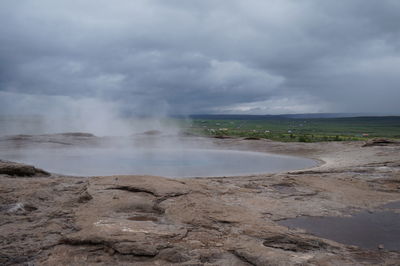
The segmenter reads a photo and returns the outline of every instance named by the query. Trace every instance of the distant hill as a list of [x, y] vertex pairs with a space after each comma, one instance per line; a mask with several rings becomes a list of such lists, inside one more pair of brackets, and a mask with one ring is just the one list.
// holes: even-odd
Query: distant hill
[[362, 113], [311, 113], [309, 114], [292, 114], [270, 115], [250, 115], [228, 114], [199, 114], [189, 115], [190, 118], [195, 119], [203, 119], [224, 120], [228, 119], [233, 120], [248, 120], [283, 119], [287, 118], [288, 119], [307, 119], [330, 118], [340, 118], [363, 117], [381, 117], [385, 115], [381, 115]]

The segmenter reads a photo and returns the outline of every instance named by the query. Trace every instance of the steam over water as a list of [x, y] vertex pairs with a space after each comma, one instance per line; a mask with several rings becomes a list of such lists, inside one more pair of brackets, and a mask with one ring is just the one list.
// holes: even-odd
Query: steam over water
[[[267, 173], [306, 168], [315, 165], [314, 161], [309, 159], [252, 152], [222, 150], [210, 140], [203, 138], [199, 141], [193, 137], [184, 138], [179, 134], [180, 130], [176, 123], [166, 119], [122, 119], [108, 110], [108, 116], [102, 115], [96, 119], [91, 119], [79, 112], [76, 117], [82, 117], [73, 121], [66, 119], [57, 119], [58, 123], [53, 123], [52, 117], [0, 117], [0, 159], [30, 164], [48, 171], [60, 174], [86, 176], [127, 174], [148, 175], [155, 175], [171, 177], [237, 176], [251, 174]], [[101, 137], [90, 134], [76, 133], [48, 134], [63, 130], [69, 131], [74, 129], [78, 131], [83, 128]], [[12, 135], [14, 134], [31, 134], [29, 135]]]
[[168, 149], [148, 148], [144, 149], [98, 148], [83, 149], [77, 148], [75, 149], [49, 149], [48, 151], [31, 149], [16, 153], [11, 151], [0, 153], [0, 158], [31, 164], [49, 171], [62, 174], [86, 176], [123, 174], [142, 174], [172, 177], [194, 177], [217, 176], [233, 176], [299, 169], [312, 166], [316, 163], [309, 159], [286, 156], [273, 155], [264, 153], [222, 150], [196, 149]]

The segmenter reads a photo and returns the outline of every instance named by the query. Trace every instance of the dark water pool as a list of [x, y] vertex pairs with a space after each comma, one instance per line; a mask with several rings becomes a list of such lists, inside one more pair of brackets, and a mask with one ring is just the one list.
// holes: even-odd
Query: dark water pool
[[361, 212], [349, 217], [301, 217], [279, 221], [278, 223], [287, 227], [304, 229], [308, 232], [321, 237], [333, 240], [340, 243], [359, 246], [359, 247], [369, 249], [376, 249], [379, 245], [383, 245], [386, 250], [400, 250], [400, 214], [393, 211], [380, 211], [378, 212]]
[[316, 165], [315, 161], [310, 159], [253, 152], [222, 150], [194, 149], [183, 149], [179, 150], [163, 149], [92, 149], [62, 149], [32, 150], [0, 152], [0, 159], [16, 161], [31, 164], [49, 171], [62, 174], [91, 176], [98, 175], [131, 174], [140, 174], [157, 175], [171, 177], [195, 177], [218, 176], [232, 176], [301, 169]]
[[380, 207], [387, 209], [398, 209], [400, 212], [400, 201], [394, 201], [396, 202], [391, 202], [386, 204]]

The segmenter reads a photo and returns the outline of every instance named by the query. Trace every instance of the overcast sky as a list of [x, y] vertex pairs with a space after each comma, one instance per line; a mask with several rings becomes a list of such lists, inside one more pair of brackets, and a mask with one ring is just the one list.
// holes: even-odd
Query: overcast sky
[[344, 1], [294, 0], [106, 0], [0, 0], [0, 113], [17, 113], [30, 114], [52, 112], [67, 112], [72, 108], [89, 103], [112, 105], [118, 112], [144, 114], [236, 113], [263, 114], [329, 112], [383, 112], [400, 114], [400, 0], [348, 0]]

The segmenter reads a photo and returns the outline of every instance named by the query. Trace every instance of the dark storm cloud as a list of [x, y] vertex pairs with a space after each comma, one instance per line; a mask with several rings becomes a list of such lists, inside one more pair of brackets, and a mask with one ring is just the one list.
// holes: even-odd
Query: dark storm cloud
[[396, 0], [305, 1], [285, 0], [255, 1], [182, 0], [164, 1], [104, 1], [2, 0], [0, 6], [0, 112], [18, 112], [31, 105], [25, 112], [44, 110], [49, 101], [61, 104], [69, 100], [97, 99], [101, 102], [115, 103], [120, 111], [138, 113], [198, 113], [221, 112], [241, 113], [344, 112], [386, 112], [399, 113], [400, 84], [400, 37], [399, 32], [400, 2]]

